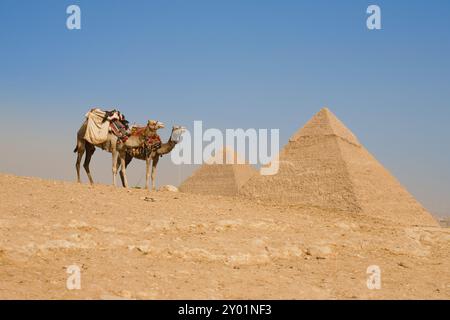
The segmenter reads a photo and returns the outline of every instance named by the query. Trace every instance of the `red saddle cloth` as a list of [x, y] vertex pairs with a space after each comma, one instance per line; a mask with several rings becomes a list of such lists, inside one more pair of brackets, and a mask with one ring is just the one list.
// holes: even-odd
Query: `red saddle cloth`
[[[147, 137], [146, 142], [147, 147], [153, 147], [161, 144], [161, 139], [159, 135], [155, 133], [156, 134], [151, 135]], [[132, 127], [131, 130], [131, 136], [139, 136], [143, 135], [146, 129], [146, 127]]]
[[126, 126], [121, 122], [118, 120], [114, 120], [110, 122], [110, 126], [111, 132], [124, 142], [127, 141], [128, 137], [129, 137], [130, 133]]
[[139, 136], [143, 134], [146, 128], [147, 127], [137, 127], [135, 126], [131, 128], [131, 136]]
[[148, 137], [146, 142], [148, 146], [153, 146], [159, 144], [161, 144], [161, 139], [159, 135], [158, 134], [154, 134]]

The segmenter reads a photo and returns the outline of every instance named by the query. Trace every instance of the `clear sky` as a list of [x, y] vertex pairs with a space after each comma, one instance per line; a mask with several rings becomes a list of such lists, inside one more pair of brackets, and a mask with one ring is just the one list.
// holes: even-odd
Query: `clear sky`
[[[94, 106], [120, 108], [130, 120], [142, 123], [149, 119], [161, 120], [168, 125], [182, 124], [191, 129], [193, 120], [203, 120], [205, 127], [226, 128], [280, 128], [281, 145], [315, 113], [323, 106], [329, 107], [358, 137], [361, 142], [434, 214], [450, 215], [450, 0], [372, 1], [271, 1], [267, 0], [187, 1], [132, 1], [0, 0], [0, 149], [0, 172], [56, 179], [75, 180], [75, 135], [87, 110]], [[193, 169], [174, 166], [166, 156], [158, 173], [159, 184], [179, 184]], [[91, 163], [95, 181], [110, 183], [111, 178], [110, 155], [98, 149]], [[382, 30], [370, 31], [366, 28], [366, 8], [371, 4], [380, 5], [382, 14]], [[74, 3], [81, 7], [82, 30], [66, 29], [66, 7]], [[144, 170], [143, 161], [135, 161], [129, 171], [131, 185], [142, 184]], [[165, 140], [170, 133], [168, 128], [161, 133]]]

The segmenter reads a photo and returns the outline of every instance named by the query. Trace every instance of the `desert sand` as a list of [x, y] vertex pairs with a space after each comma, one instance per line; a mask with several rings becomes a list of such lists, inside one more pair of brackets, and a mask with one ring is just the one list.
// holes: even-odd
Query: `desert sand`
[[[450, 299], [450, 228], [441, 228], [431, 215], [360, 143], [354, 134], [325, 107], [294, 135], [280, 153], [278, 174], [271, 176], [260, 175], [249, 165], [206, 163], [180, 186], [182, 192], [127, 189], [103, 185], [92, 186], [59, 181], [48, 181], [35, 178], [0, 175], [0, 298], [49, 299], [410, 299]], [[79, 266], [81, 273], [81, 289], [69, 290], [66, 285], [68, 266]], [[381, 272], [381, 287], [374, 289], [367, 285], [369, 266], [376, 266]]]
[[[90, 185], [0, 174], [0, 299], [281, 299], [413, 299], [450, 299], [450, 229], [436, 226], [416, 226], [393, 222], [373, 215], [292, 205], [279, 205], [245, 198], [130, 189], [116, 188], [104, 185]], [[81, 290], [66, 289], [66, 267], [74, 264], [81, 267]], [[367, 278], [366, 270], [369, 265], [378, 265], [381, 269], [381, 290], [369, 290], [366, 284]]]

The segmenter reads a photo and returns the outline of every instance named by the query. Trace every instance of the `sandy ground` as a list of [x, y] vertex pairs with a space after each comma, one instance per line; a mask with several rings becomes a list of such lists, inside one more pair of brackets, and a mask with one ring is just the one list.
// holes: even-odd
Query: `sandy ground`
[[[128, 190], [102, 185], [90, 186], [66, 182], [45, 180], [0, 174], [0, 299], [49, 299], [285, 299], [411, 299], [450, 299], [450, 229], [434, 227], [406, 227], [356, 214], [350, 214], [307, 208], [269, 205], [232, 197], [206, 196], [169, 192], [148, 192], [136, 189]], [[369, 265], [378, 265], [381, 269], [381, 290], [369, 290], [366, 285], [367, 277], [366, 270]], [[78, 265], [81, 269], [81, 290], [68, 290], [66, 286], [68, 265]]]

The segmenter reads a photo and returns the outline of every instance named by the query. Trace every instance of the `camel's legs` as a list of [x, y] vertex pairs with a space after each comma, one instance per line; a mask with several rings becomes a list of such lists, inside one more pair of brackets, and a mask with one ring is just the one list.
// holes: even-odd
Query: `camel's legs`
[[112, 167], [113, 181], [113, 185], [116, 186], [116, 177], [117, 173], [118, 161], [119, 154], [117, 150], [112, 150]]
[[119, 156], [120, 157], [121, 171], [121, 172], [123, 176], [123, 181], [125, 189], [126, 188], [128, 188], [128, 183], [126, 173], [126, 159], [125, 161], [126, 156], [126, 152], [121, 152]]
[[95, 151], [95, 146], [94, 146], [90, 144], [86, 144], [86, 155], [83, 167], [84, 167], [89, 179], [91, 185], [95, 184], [91, 175], [89, 166], [91, 159], [91, 158]]
[[150, 172], [150, 166], [151, 158], [150, 156], [146, 158], [146, 176], [145, 189], [149, 189]]
[[[120, 165], [120, 160], [118, 160], [118, 166], [120, 166], [120, 169], [119, 174], [121, 179], [122, 185], [124, 188], [125, 186], [124, 179], [124, 175]], [[133, 158], [127, 152], [125, 159], [125, 167], [126, 169]]]
[[83, 155], [85, 151], [85, 147], [84, 144], [79, 143], [77, 147], [77, 159], [76, 164], [77, 178], [77, 182], [80, 183], [81, 183], [80, 172], [80, 166]]
[[157, 156], [153, 157], [152, 166], [151, 178], [152, 182], [152, 190], [156, 190], [155, 183], [156, 170], [159, 159], [159, 155], [155, 155]]

